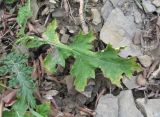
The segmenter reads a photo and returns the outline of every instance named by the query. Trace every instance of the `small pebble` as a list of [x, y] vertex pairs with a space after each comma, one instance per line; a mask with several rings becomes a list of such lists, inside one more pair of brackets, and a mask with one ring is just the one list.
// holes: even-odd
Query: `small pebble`
[[150, 56], [146, 55], [141, 55], [143, 56], [139, 56], [138, 58], [140, 62], [143, 66], [147, 68], [148, 66], [149, 68], [152, 63], [152, 58]]
[[160, 7], [160, 0], [155, 0], [152, 2], [156, 7]]
[[146, 79], [144, 78], [142, 74], [140, 74], [137, 78], [137, 84], [141, 86], [145, 86], [147, 83]]

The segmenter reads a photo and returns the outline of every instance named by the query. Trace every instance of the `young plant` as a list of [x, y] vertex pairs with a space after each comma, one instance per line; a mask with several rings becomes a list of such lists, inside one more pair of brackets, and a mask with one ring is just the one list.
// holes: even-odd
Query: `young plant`
[[[39, 38], [32, 37], [32, 40], [31, 38], [23, 39], [18, 40], [17, 43], [21, 43], [21, 42], [26, 46], [30, 48], [30, 44], [32, 44], [32, 47], [37, 47], [37, 45], [47, 44], [51, 45], [52, 51], [49, 51], [47, 55], [44, 60], [44, 66], [47, 71], [52, 73], [56, 72], [56, 65], [59, 64], [64, 67], [65, 67], [65, 59], [69, 57], [69, 56], [73, 56], [75, 59], [75, 61], [71, 69], [71, 73], [75, 78], [74, 84], [76, 89], [79, 91], [84, 91], [85, 87], [87, 84], [88, 79], [93, 78], [95, 78], [95, 69], [99, 67], [102, 71], [105, 77], [109, 78], [112, 82], [113, 83], [117, 85], [120, 85], [120, 79], [122, 78], [122, 74], [124, 73], [129, 77], [131, 76], [133, 72], [140, 69], [139, 65], [136, 63], [134, 58], [123, 58], [118, 56], [118, 51], [114, 49], [113, 49], [111, 45], [108, 45], [107, 48], [99, 52], [94, 52], [91, 50], [94, 46], [91, 43], [95, 38], [92, 32], [90, 32], [87, 34], [80, 33], [73, 38], [73, 42], [71, 44], [67, 45], [64, 44], [59, 41], [59, 37], [55, 31], [57, 27], [57, 23], [54, 19], [48, 26], [46, 30], [43, 34], [43, 39]], [[54, 51], [53, 53], [53, 49], [54, 47]]]
[[20, 8], [18, 12], [17, 21], [17, 22], [21, 27], [25, 27], [26, 24], [28, 19], [32, 16], [31, 2], [31, 0], [27, 0], [27, 2], [21, 7]]
[[[12, 52], [5, 57], [0, 60], [0, 76], [9, 75], [10, 75], [9, 86], [14, 88], [17, 87], [18, 87], [17, 100], [18, 100], [15, 105], [14, 108], [15, 107], [17, 111], [19, 109], [21, 110], [27, 108], [26, 106], [31, 107], [35, 107], [35, 98], [33, 97], [34, 87], [33, 81], [31, 77], [32, 69], [32, 68], [27, 65], [27, 62], [28, 60], [26, 56], [13, 52]], [[20, 108], [22, 107], [20, 105], [24, 105], [24, 107]], [[19, 111], [20, 113], [23, 111]], [[20, 106], [15, 106], [17, 105], [18, 105]]]

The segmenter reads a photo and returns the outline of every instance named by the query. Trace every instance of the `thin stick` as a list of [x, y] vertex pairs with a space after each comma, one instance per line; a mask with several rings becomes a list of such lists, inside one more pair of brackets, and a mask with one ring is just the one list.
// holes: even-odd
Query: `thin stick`
[[1, 99], [0, 104], [0, 117], [3, 117], [3, 114], [2, 116], [3, 110], [4, 103]]
[[12, 89], [9, 87], [8, 87], [5, 85], [1, 83], [0, 82], [0, 86], [8, 89]]
[[90, 115], [95, 116], [96, 113], [94, 113], [96, 112], [87, 108], [77, 107], [79, 110], [84, 112]]
[[87, 34], [88, 32], [88, 28], [85, 22], [83, 14], [84, 0], [79, 0], [80, 5], [79, 12], [80, 19], [82, 27], [84, 33]]

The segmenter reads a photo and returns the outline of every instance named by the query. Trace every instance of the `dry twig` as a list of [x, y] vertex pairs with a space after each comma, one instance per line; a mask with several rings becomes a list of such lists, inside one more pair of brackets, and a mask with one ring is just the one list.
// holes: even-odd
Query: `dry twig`
[[1, 99], [0, 104], [0, 117], [3, 117], [2, 113], [3, 111], [3, 107], [4, 103]]
[[80, 5], [79, 12], [80, 19], [82, 27], [84, 33], [87, 34], [88, 32], [88, 28], [85, 22], [83, 14], [84, 0], [79, 0]]

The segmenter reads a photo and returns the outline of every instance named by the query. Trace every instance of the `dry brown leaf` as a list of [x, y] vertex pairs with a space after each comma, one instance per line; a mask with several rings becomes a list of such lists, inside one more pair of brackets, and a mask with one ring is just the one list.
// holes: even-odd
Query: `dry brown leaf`
[[9, 91], [11, 92], [4, 96], [3, 97], [2, 99], [5, 105], [5, 107], [7, 107], [13, 105], [16, 101], [16, 96], [17, 90], [11, 90], [13, 91]]

